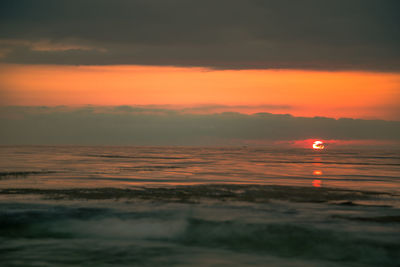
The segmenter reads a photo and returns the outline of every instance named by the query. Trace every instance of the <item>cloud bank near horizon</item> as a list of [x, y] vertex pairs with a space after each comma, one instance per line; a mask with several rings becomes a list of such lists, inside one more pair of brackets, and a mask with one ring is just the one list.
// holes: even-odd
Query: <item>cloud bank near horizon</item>
[[180, 111], [157, 108], [131, 107], [127, 106], [109, 107], [88, 106], [79, 108], [65, 107], [0, 107], [0, 144], [5, 145], [32, 144], [42, 144], [46, 145], [63, 144], [88, 145], [224, 145], [263, 144], [283, 143], [294, 140], [304, 140], [314, 138], [329, 140], [366, 140], [387, 141], [400, 144], [400, 122], [395, 121], [349, 119], [335, 119], [319, 117], [308, 118], [266, 113], [260, 113], [249, 115], [229, 112], [210, 114], [194, 114]]
[[3, 0], [0, 4], [0, 61], [10, 63], [33, 64], [103, 65], [125, 64], [150, 65], [198, 66], [221, 69], [254, 69], [275, 68], [327, 70], [335, 70], [400, 71], [400, 35], [398, 34], [400, 1], [394, 0], [378, 1], [368, 0], [344, 0], [330, 1], [310, 0], [300, 1], [278, 0], [222, 0], [218, 1], [206, 0], [199, 1], [177, 0], [170, 1], [158, 0], [134, 0], [130, 1], [118, 0], [85, 0], [81, 1], [59, 0]]

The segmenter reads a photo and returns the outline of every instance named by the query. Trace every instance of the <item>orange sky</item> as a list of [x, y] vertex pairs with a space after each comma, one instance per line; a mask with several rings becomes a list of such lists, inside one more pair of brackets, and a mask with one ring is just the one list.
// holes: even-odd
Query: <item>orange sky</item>
[[[288, 70], [210, 70], [201, 68], [156, 67], [150, 66], [72, 66], [50, 65], [21, 65], [1, 64], [0, 69], [0, 105], [23, 105], [30, 106], [45, 105], [49, 106], [62, 105], [168, 105], [189, 107], [199, 105], [222, 105], [233, 106], [237, 105], [250, 106], [236, 111], [250, 113], [256, 112], [289, 113], [296, 116], [312, 116], [370, 118], [400, 120], [398, 108], [400, 100], [400, 74], [371, 72], [339, 72]], [[290, 109], [261, 107], [261, 105], [291, 106]], [[234, 107], [229, 111], [235, 111]]]

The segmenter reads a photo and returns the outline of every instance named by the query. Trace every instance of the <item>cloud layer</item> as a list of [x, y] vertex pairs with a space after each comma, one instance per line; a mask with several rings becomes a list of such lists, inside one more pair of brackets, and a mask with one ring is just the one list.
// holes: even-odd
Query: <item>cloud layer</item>
[[396, 122], [377, 120], [334, 119], [317, 117], [313, 118], [294, 117], [289, 115], [277, 115], [266, 113], [261, 113], [250, 115], [228, 112], [216, 114], [192, 114], [175, 110], [155, 108], [121, 106], [117, 107], [99, 107], [90, 106], [81, 108], [59, 107], [0, 107], [0, 144], [4, 145], [15, 144], [55, 144], [110, 145], [235, 145], [257, 143], [273, 143], [279, 141], [304, 140], [312, 138], [342, 140], [382, 140], [400, 142], [400, 122]]
[[222, 0], [218, 1], [204, 0], [200, 1], [176, 0], [169, 1], [161, 0], [112, 0], [85, 0], [81, 1], [59, 0], [5, 0], [0, 2], [0, 53], [2, 62], [20, 63], [83, 64], [136, 64], [159, 65], [200, 66], [227, 69], [268, 68], [322, 69], [400, 71], [400, 35], [398, 31], [400, 2], [396, 0], [377, 1], [369, 0], [343, 0], [331, 1], [309, 0], [302, 1], [276, 0]]

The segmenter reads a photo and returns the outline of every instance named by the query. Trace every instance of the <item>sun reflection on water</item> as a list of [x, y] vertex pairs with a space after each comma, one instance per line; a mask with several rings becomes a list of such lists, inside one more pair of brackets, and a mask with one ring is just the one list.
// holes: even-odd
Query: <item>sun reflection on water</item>
[[322, 181], [320, 180], [313, 180], [312, 183], [313, 186], [316, 187], [321, 187], [322, 183]]
[[314, 170], [313, 173], [313, 175], [322, 175], [323, 174], [322, 171], [318, 170]]

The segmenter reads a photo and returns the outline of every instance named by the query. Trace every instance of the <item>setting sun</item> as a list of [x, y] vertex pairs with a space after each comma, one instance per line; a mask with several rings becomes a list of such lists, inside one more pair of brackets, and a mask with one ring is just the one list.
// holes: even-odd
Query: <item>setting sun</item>
[[316, 150], [323, 150], [325, 147], [324, 143], [321, 141], [315, 141], [312, 146], [313, 149]]

